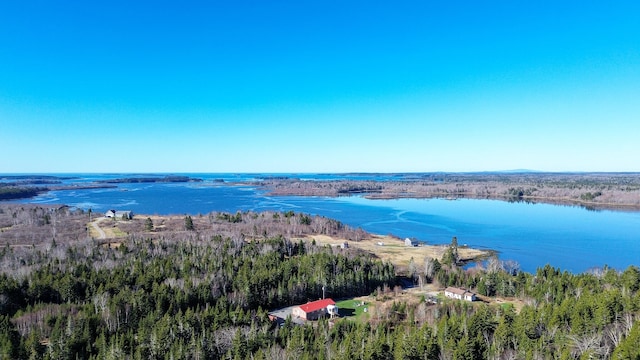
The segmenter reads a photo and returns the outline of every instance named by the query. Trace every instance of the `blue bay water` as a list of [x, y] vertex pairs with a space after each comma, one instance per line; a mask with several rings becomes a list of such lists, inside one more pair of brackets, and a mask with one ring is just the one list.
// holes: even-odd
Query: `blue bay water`
[[[252, 180], [261, 175], [241, 174], [188, 174], [206, 180], [200, 183], [168, 183], [118, 184], [117, 188], [55, 191], [22, 202], [48, 204], [60, 203], [104, 213], [107, 209], [130, 210], [137, 214], [205, 214], [212, 211], [232, 212], [250, 210], [259, 211], [270, 210], [303, 212], [334, 218], [354, 227], [360, 227], [375, 234], [392, 234], [401, 238], [410, 237], [432, 244], [446, 244], [456, 235], [460, 244], [496, 250], [502, 260], [510, 259], [518, 261], [526, 272], [547, 264], [574, 272], [581, 272], [593, 267], [607, 265], [621, 270], [630, 265], [640, 265], [640, 212], [606, 211], [591, 211], [578, 207], [543, 204], [511, 203], [493, 200], [462, 199], [458, 200], [424, 199], [371, 200], [360, 197], [272, 197], [255, 188], [247, 186], [229, 186], [216, 180], [237, 181]], [[68, 183], [79, 183], [128, 175], [80, 175]], [[306, 175], [308, 180], [335, 178], [336, 175]]]

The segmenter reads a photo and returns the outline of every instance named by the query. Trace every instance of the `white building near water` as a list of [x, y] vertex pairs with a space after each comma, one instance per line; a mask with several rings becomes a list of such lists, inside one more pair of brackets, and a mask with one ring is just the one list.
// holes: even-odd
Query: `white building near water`
[[123, 211], [109, 210], [105, 213], [105, 217], [110, 218], [121, 219], [125, 219], [129, 220], [133, 218], [133, 212], [131, 211]]
[[444, 293], [446, 297], [461, 300], [470, 301], [474, 301], [478, 298], [476, 298], [476, 294], [465, 289], [463, 289], [452, 287], [447, 287], [444, 292]]
[[406, 246], [408, 246], [412, 247], [417, 246], [417, 242], [409, 238], [405, 238], [405, 240], [404, 241]]

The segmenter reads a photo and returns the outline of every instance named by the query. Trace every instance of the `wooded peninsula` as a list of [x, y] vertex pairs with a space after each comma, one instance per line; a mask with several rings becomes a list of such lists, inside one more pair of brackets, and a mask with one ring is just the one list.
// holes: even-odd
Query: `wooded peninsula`
[[265, 188], [273, 195], [320, 196], [339, 196], [360, 195], [372, 199], [419, 198], [441, 198], [452, 199], [465, 198], [494, 199], [508, 201], [522, 201], [582, 206], [595, 209], [640, 209], [640, 174], [636, 173], [532, 173], [447, 173], [397, 174], [394, 180], [385, 181], [363, 180], [317, 180], [311, 181], [278, 177], [263, 179], [254, 183]]
[[74, 180], [74, 177], [61, 177], [45, 175], [6, 175], [0, 177], [0, 200], [11, 200], [35, 197], [40, 194], [50, 191], [93, 189], [114, 188], [118, 186], [114, 184], [143, 183], [173, 183], [202, 182], [202, 179], [188, 177], [186, 176], [154, 176], [132, 177], [103, 180], [87, 183], [77, 183], [63, 184], [61, 180]]
[[[397, 239], [377, 237], [328, 218], [292, 212], [246, 212], [172, 216], [135, 215], [132, 219], [111, 218], [67, 206], [11, 205], [0, 205], [0, 358], [17, 359], [585, 359], [640, 359], [640, 269], [635, 265], [621, 271], [605, 267], [580, 274], [565, 273], [548, 265], [532, 273], [521, 272], [516, 264], [490, 257], [486, 262], [468, 270], [460, 266], [464, 251], [455, 238], [439, 252], [417, 253], [408, 260], [382, 256], [381, 248], [414, 249]], [[339, 315], [312, 321], [273, 321], [272, 310], [320, 299], [324, 294], [338, 301]], [[473, 296], [473, 302], [447, 296], [457, 289]], [[373, 241], [379, 246], [366, 248], [365, 243]]]

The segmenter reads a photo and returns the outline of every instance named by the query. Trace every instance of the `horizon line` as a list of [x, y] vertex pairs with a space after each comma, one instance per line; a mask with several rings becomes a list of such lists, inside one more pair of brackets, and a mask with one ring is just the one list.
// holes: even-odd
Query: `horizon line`
[[221, 171], [217, 172], [203, 171], [109, 171], [89, 171], [85, 172], [81, 171], [64, 171], [26, 172], [0, 172], [0, 176], [24, 176], [47, 175], [95, 174], [112, 175], [122, 174], [131, 175], [156, 175], [179, 174], [300, 174], [333, 175], [366, 174], [374, 175], [377, 174], [387, 175], [406, 174], [640, 174], [640, 170], [636, 171], [614, 171], [592, 170], [573, 170], [553, 171], [541, 170], [516, 169], [512, 170], [487, 170], [465, 171], [448, 171], [444, 170], [424, 171], [340, 171], [333, 172], [329, 171], [277, 171], [273, 172], [269, 171]]

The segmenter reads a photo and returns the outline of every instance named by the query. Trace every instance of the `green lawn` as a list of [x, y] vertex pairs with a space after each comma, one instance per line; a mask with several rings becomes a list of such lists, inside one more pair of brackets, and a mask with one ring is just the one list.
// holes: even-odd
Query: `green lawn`
[[342, 318], [346, 318], [351, 319], [357, 321], [366, 321], [369, 317], [369, 313], [365, 312], [365, 308], [370, 310], [370, 306], [369, 302], [365, 301], [365, 305], [361, 305], [363, 300], [348, 299], [339, 301], [335, 304], [338, 306], [341, 319]]

